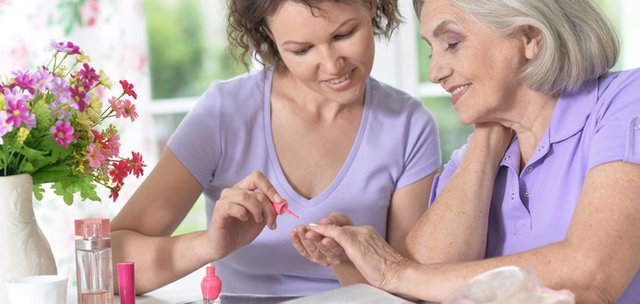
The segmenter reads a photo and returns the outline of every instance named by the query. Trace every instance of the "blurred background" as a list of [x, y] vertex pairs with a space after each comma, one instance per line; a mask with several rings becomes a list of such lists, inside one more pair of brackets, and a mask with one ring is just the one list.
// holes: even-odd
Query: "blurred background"
[[[5, 29], [0, 50], [0, 73], [8, 76], [13, 69], [25, 69], [44, 64], [51, 54], [48, 47], [51, 40], [70, 40], [79, 45], [91, 58], [96, 69], [104, 69], [114, 82], [120, 79], [126, 79], [135, 84], [139, 97], [135, 104], [141, 117], [135, 123], [118, 125], [123, 132], [123, 151], [135, 150], [142, 153], [148, 166], [146, 172], [150, 172], [173, 131], [213, 80], [230, 78], [245, 71], [234, 65], [227, 54], [225, 0], [0, 0], [0, 28]], [[373, 76], [421, 98], [426, 106], [434, 115], [439, 125], [443, 162], [448, 161], [451, 152], [464, 143], [472, 128], [460, 124], [449, 102], [448, 93], [428, 81], [428, 47], [419, 40], [418, 26], [410, 0], [399, 0], [406, 21], [390, 41], [378, 41]], [[129, 178], [126, 182], [118, 201], [114, 203], [106, 199], [109, 193], [103, 192], [104, 202], [76, 202], [70, 206], [65, 205], [56, 195], [47, 195], [43, 201], [35, 203], [36, 216], [53, 249], [60, 272], [74, 279], [73, 219], [91, 216], [114, 217], [141, 181]], [[640, 36], [634, 30], [640, 28], [640, 19], [631, 12], [640, 12], [640, 0], [598, 0], [618, 29], [622, 44], [622, 55], [614, 70], [640, 67]], [[176, 235], [206, 227], [203, 202], [201, 198], [177, 230]]]

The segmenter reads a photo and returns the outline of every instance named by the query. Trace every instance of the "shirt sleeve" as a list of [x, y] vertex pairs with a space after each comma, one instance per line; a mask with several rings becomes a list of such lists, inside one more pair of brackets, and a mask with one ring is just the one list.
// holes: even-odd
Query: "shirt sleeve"
[[599, 165], [610, 162], [619, 161], [640, 164], [640, 74], [637, 69], [635, 73], [625, 73], [613, 80], [600, 96], [598, 104], [602, 105], [597, 110], [597, 123], [594, 136], [589, 146], [589, 157], [588, 166], [589, 170]]
[[217, 167], [218, 161], [221, 154], [220, 135], [220, 100], [216, 84], [214, 83], [205, 93], [200, 99], [194, 108], [188, 113], [168, 140], [167, 146], [199, 182], [204, 187], [209, 184]]
[[440, 144], [438, 130], [434, 117], [418, 100], [412, 102], [409, 109], [410, 113], [408, 120], [409, 126], [404, 158], [404, 167], [403, 172], [396, 183], [396, 188], [400, 188], [413, 183], [427, 176], [435, 171], [439, 168], [441, 163]]
[[[429, 200], [429, 208], [434, 203], [436, 198], [441, 192], [459, 166], [463, 158], [466, 153], [468, 147], [468, 143], [460, 148], [452, 152], [450, 160], [445, 164], [443, 169], [441, 173], [434, 179]], [[470, 139], [470, 136], [467, 138]]]

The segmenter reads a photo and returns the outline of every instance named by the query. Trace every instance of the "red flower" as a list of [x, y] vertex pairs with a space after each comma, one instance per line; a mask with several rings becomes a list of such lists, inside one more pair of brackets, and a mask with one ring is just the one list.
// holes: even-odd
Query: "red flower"
[[132, 158], [130, 164], [131, 169], [133, 170], [133, 174], [138, 178], [139, 176], [144, 174], [143, 167], [147, 166], [143, 162], [142, 157], [140, 153], [134, 152], [132, 150]]
[[135, 91], [133, 90], [134, 86], [134, 85], [129, 83], [125, 80], [121, 80], [119, 81], [123, 89], [125, 94], [134, 98], [135, 99], [137, 99], [137, 95]]
[[131, 167], [127, 164], [129, 163], [129, 159], [123, 159], [113, 164], [112, 168], [109, 172], [109, 175], [111, 175], [113, 180], [116, 184], [124, 184], [123, 180], [131, 173]]
[[112, 188], [111, 189], [109, 197], [113, 199], [113, 202], [117, 202], [116, 201], [119, 196], [119, 191], [121, 190], [122, 184], [118, 184]]

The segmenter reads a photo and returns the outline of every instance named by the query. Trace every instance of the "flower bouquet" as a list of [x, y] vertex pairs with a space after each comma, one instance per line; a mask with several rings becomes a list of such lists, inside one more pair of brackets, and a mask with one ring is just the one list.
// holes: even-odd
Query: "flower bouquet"
[[72, 204], [76, 192], [84, 199], [101, 201], [96, 192], [97, 183], [110, 189], [110, 199], [116, 200], [127, 176], [132, 174], [138, 177], [143, 174], [144, 163], [140, 154], [136, 152], [125, 158], [120, 156], [120, 137], [117, 129], [113, 124], [103, 125], [104, 121], [111, 118], [129, 119], [133, 122], [138, 116], [131, 98], [136, 99], [137, 95], [132, 84], [120, 79], [121, 93], [103, 102], [111, 83], [103, 71], [98, 72], [89, 65], [90, 60], [73, 42], [51, 42], [53, 55], [49, 63], [32, 71], [12, 71], [13, 77], [0, 78], [0, 177], [27, 173], [33, 177], [33, 191], [36, 198], [41, 201], [44, 190], [42, 184], [50, 183], [54, 192], [62, 197], [67, 205]]

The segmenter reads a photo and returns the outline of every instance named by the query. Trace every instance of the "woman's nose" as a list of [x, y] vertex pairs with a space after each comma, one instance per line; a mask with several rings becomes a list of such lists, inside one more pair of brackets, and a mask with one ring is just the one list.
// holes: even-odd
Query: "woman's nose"
[[344, 62], [344, 58], [339, 51], [334, 48], [329, 47], [324, 50], [321, 56], [320, 64], [324, 73], [331, 75], [337, 75], [343, 72]]
[[432, 83], [439, 83], [443, 81], [443, 80], [451, 75], [453, 70], [450, 63], [447, 61], [443, 60], [438, 56], [432, 55], [431, 61], [429, 69], [429, 78]]

